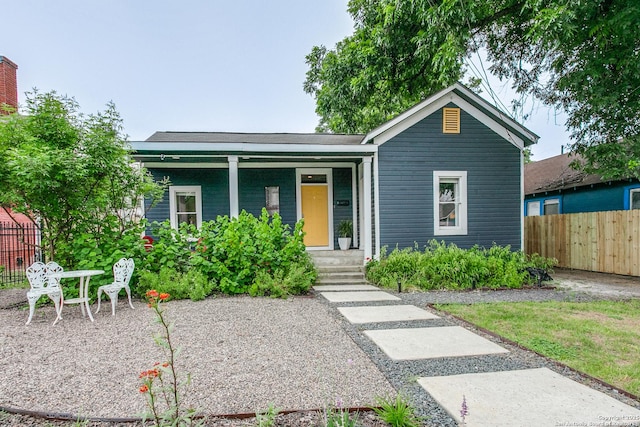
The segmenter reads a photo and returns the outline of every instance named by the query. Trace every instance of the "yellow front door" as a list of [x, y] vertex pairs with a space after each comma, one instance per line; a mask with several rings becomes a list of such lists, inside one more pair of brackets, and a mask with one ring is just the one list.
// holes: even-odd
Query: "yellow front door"
[[311, 247], [324, 247], [329, 246], [329, 232], [328, 209], [328, 185], [301, 185], [301, 202], [302, 216], [304, 220], [304, 225], [303, 229], [306, 234], [304, 238], [305, 245]]

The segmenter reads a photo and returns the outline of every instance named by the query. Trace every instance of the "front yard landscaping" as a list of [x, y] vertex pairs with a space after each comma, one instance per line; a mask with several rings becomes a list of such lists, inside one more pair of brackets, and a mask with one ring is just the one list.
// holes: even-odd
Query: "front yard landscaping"
[[550, 302], [486, 303], [469, 305], [453, 304], [439, 304], [434, 307], [459, 317], [577, 370], [592, 376], [635, 395], [640, 395], [640, 304], [640, 300], [623, 301], [569, 302]]

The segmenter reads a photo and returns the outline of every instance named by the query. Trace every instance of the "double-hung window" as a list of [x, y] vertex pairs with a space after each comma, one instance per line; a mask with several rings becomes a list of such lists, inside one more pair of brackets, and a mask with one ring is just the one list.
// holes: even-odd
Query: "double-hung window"
[[555, 199], [548, 199], [544, 200], [543, 209], [543, 215], [550, 215], [559, 214], [560, 212], [559, 203], [559, 199], [557, 198], [553, 198]]
[[467, 171], [434, 171], [433, 187], [434, 201], [434, 235], [467, 235]]
[[201, 186], [170, 186], [169, 190], [170, 200], [170, 221], [172, 228], [179, 228], [180, 224], [185, 223], [197, 226], [198, 228], [201, 226], [202, 218]]

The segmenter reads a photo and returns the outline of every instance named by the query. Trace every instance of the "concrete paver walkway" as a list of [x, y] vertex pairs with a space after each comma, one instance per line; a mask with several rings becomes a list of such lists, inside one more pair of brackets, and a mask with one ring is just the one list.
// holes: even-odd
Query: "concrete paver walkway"
[[[464, 420], [466, 426], [570, 426], [580, 425], [603, 426], [621, 426], [640, 425], [640, 410], [546, 368], [529, 369], [417, 378], [418, 382], [458, 424], [462, 421], [460, 413], [463, 395], [470, 413]], [[373, 341], [390, 359], [407, 361], [440, 358], [457, 358], [480, 355], [494, 355], [509, 354], [508, 350], [464, 328], [457, 326], [443, 326], [439, 325], [431, 327], [399, 328], [363, 330], [363, 334]], [[402, 305], [400, 299], [390, 294], [380, 291], [350, 289], [343, 287], [319, 294], [332, 303], [365, 303], [369, 301], [400, 300], [397, 305], [344, 307], [338, 307], [339, 312], [352, 324], [362, 324], [384, 322], [395, 322], [429, 321], [440, 317], [414, 306]]]
[[456, 357], [491, 354], [508, 353], [506, 349], [459, 326], [450, 326], [446, 327], [408, 328], [363, 331], [375, 343], [393, 360], [405, 360], [426, 359], [446, 357]]
[[358, 324], [382, 322], [395, 322], [417, 320], [438, 319], [438, 316], [428, 311], [424, 310], [412, 305], [387, 305], [383, 306], [347, 307], [341, 307], [337, 309], [351, 324]]
[[632, 425], [633, 422], [640, 423], [640, 411], [591, 388], [562, 376], [546, 368], [524, 370], [419, 378], [418, 383], [442, 405], [456, 421], [461, 422], [460, 411], [464, 395], [470, 415], [465, 419], [467, 427], [504, 426], [587, 426]]

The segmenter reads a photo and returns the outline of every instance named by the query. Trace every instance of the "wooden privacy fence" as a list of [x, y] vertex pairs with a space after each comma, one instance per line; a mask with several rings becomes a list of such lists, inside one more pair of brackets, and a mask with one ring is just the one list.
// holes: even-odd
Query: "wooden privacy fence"
[[640, 276], [640, 210], [596, 212], [525, 217], [524, 247], [527, 254], [537, 253], [545, 257], [557, 258], [559, 267], [636, 276]]

